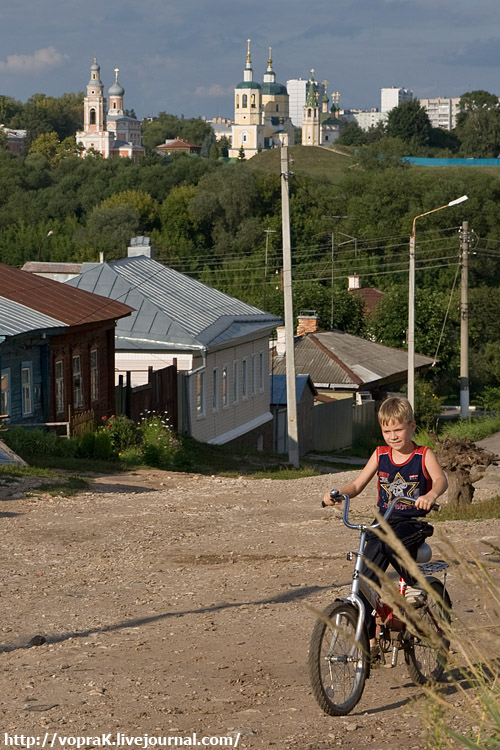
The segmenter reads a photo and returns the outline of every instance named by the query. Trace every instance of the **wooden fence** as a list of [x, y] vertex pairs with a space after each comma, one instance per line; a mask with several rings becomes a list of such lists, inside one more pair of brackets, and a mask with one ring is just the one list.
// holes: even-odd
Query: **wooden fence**
[[123, 376], [119, 376], [119, 383], [115, 388], [115, 406], [116, 414], [126, 415], [136, 423], [140, 422], [143, 415], [153, 412], [168, 417], [169, 423], [173, 430], [178, 430], [178, 404], [177, 381], [177, 366], [174, 359], [174, 364], [163, 369], [155, 370], [150, 366], [148, 370], [148, 383], [132, 388], [130, 373], [126, 373], [125, 383]]

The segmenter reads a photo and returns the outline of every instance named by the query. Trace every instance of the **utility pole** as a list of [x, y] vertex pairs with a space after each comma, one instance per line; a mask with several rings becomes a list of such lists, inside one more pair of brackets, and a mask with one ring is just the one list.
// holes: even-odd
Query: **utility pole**
[[334, 310], [334, 233], [332, 230], [331, 237], [331, 314], [330, 329], [333, 330]]
[[408, 356], [407, 391], [408, 399], [412, 407], [415, 408], [415, 348], [414, 344], [415, 324], [415, 248], [416, 244], [415, 229], [414, 227], [410, 237], [409, 254], [409, 296], [408, 319], [407, 344]]
[[461, 322], [460, 331], [460, 414], [462, 419], [469, 418], [469, 379], [468, 334], [468, 265], [469, 243], [468, 221], [462, 221], [461, 252], [461, 292], [460, 315]]
[[292, 273], [289, 208], [289, 191], [288, 150], [286, 146], [281, 146], [281, 182], [282, 216], [283, 268], [283, 277], [285, 332], [286, 376], [288, 436], [288, 451], [289, 463], [298, 469], [299, 465], [299, 456], [296, 391], [294, 345], [294, 328], [292, 282]]
[[263, 306], [265, 310], [266, 303], [267, 291], [267, 283], [268, 261], [269, 233], [276, 233], [276, 230], [268, 229], [263, 230], [266, 234], [265, 258], [264, 281]]

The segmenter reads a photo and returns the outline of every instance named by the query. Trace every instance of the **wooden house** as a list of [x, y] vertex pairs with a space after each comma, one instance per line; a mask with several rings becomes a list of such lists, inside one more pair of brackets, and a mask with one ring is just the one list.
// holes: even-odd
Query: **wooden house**
[[0, 350], [1, 396], [0, 413], [16, 424], [68, 421], [72, 415], [88, 412], [98, 418], [114, 412], [114, 337], [116, 320], [130, 314], [134, 310], [127, 305], [4, 265], [0, 263]]

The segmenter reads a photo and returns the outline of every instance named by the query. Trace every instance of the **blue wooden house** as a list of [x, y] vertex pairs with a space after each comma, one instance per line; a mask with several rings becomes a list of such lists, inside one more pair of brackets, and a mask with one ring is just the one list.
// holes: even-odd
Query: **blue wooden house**
[[73, 415], [86, 411], [92, 412], [98, 418], [114, 412], [114, 332], [116, 319], [130, 314], [134, 309], [120, 303], [0, 264], [0, 363], [1, 385], [0, 415], [15, 424], [69, 421]]

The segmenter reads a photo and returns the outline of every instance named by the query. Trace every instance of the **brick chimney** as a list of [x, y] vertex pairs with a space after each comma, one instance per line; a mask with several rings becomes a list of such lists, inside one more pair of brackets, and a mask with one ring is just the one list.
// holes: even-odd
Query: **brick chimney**
[[301, 312], [298, 316], [297, 337], [309, 333], [315, 333], [318, 329], [318, 322], [319, 318], [316, 314], [316, 311], [310, 310], [301, 311]]

